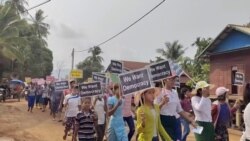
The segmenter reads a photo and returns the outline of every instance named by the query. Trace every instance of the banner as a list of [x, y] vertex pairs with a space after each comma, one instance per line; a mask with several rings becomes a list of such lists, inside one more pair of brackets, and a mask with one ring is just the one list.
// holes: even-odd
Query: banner
[[55, 77], [53, 76], [46, 76], [46, 82], [50, 82], [50, 83], [54, 81], [55, 79]]
[[121, 74], [119, 76], [121, 84], [121, 88], [123, 95], [126, 95], [131, 94], [138, 91], [150, 88], [152, 87], [152, 85], [149, 74], [148, 69], [144, 68], [146, 69], [142, 69], [134, 71]]
[[119, 74], [123, 72], [123, 63], [119, 61], [111, 60], [111, 62], [106, 71], [106, 72], [115, 73]]
[[79, 85], [80, 89], [80, 96], [82, 97], [86, 97], [100, 95], [102, 94], [102, 91], [101, 82], [92, 82], [94, 83], [89, 83], [81, 84]]
[[72, 70], [70, 73], [71, 78], [83, 78], [83, 70]]
[[234, 81], [234, 85], [244, 85], [244, 79], [245, 81], [244, 77], [244, 74], [239, 72], [236, 72], [235, 74]]
[[39, 80], [39, 78], [34, 78], [33, 80], [32, 78], [32, 83], [37, 83]]
[[96, 74], [98, 73], [93, 73], [92, 76], [92, 80], [96, 82], [101, 82], [102, 84], [106, 84], [107, 83], [107, 79], [105, 75], [104, 76], [102, 75]]
[[25, 82], [27, 83], [31, 83], [32, 82], [32, 78], [30, 77], [25, 77]]
[[152, 64], [149, 66], [149, 70], [152, 78], [152, 81], [157, 81], [162, 80], [167, 78], [167, 77], [172, 75], [170, 66], [169, 62], [165, 60], [166, 61], [160, 61], [162, 62]]
[[58, 91], [62, 91], [66, 89], [69, 89], [69, 82], [67, 81], [57, 81], [59, 82], [55, 82], [55, 90]]
[[45, 84], [45, 80], [43, 78], [39, 78], [41, 79], [38, 79], [37, 84], [40, 85], [44, 85]]

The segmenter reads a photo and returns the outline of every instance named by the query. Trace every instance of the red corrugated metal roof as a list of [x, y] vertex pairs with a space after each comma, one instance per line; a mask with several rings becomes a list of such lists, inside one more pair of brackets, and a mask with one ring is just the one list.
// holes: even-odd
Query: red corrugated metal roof
[[128, 61], [122, 60], [123, 64], [125, 69], [129, 71], [139, 69], [144, 67], [150, 64], [151, 63], [144, 62], [130, 61]]

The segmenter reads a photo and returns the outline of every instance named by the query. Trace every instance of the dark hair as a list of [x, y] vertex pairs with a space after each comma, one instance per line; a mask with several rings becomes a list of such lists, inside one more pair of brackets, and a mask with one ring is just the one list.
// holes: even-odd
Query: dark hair
[[201, 97], [202, 95], [202, 89], [201, 88], [197, 89], [197, 91], [196, 96]]
[[114, 86], [114, 91], [118, 89], [119, 89], [119, 85], [117, 84], [115, 85]]
[[180, 95], [179, 96], [181, 100], [185, 99], [185, 95], [187, 91], [188, 92], [191, 90], [185, 87], [183, 88], [181, 88]]
[[244, 103], [247, 105], [250, 101], [250, 83], [247, 83], [245, 89], [243, 96]]

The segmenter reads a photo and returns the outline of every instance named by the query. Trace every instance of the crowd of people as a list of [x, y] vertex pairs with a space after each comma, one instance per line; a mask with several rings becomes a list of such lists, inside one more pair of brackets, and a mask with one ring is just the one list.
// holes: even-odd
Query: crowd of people
[[[54, 121], [62, 122], [65, 127], [63, 138], [65, 140], [70, 136], [73, 141], [103, 141], [104, 137], [108, 141], [131, 141], [133, 136], [136, 136], [136, 140], [141, 141], [186, 141], [189, 134], [191, 132], [190, 125], [194, 128], [203, 127], [202, 133], [195, 133], [195, 139], [198, 141], [229, 141], [228, 127], [231, 123], [232, 116], [240, 107], [242, 103], [238, 99], [232, 107], [227, 101], [228, 89], [224, 87], [217, 87], [215, 93], [218, 99], [212, 103], [209, 97], [209, 91], [213, 86], [204, 81], [198, 82], [193, 90], [186, 87], [181, 89], [179, 94], [174, 88], [175, 84], [175, 80], [177, 76], [173, 75], [162, 81], [161, 85], [156, 87], [137, 92], [135, 94], [123, 96], [121, 92], [119, 84], [109, 85], [104, 89], [104, 94], [94, 97], [81, 97], [78, 84], [74, 80], [70, 81], [70, 89], [60, 91], [56, 91], [53, 84], [41, 86], [32, 84], [26, 88], [28, 91], [28, 112], [32, 113], [35, 106], [45, 112], [49, 108]], [[250, 137], [250, 84], [247, 84], [244, 93], [244, 101], [246, 106], [244, 114], [245, 127], [245, 131], [240, 141], [248, 141]]]

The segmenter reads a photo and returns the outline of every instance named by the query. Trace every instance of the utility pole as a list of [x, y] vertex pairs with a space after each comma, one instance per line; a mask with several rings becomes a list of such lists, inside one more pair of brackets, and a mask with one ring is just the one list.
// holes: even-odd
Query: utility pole
[[74, 59], [75, 51], [73, 47], [72, 54], [71, 53], [72, 57], [72, 65], [71, 70], [75, 69], [74, 68]]

